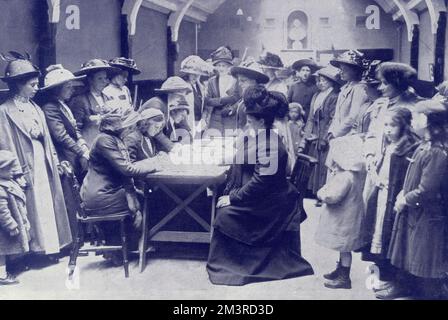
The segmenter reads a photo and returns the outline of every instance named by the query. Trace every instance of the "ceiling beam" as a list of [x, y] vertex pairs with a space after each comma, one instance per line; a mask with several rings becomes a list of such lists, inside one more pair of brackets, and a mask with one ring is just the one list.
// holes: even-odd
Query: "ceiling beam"
[[171, 27], [171, 41], [173, 42], [177, 42], [178, 40], [178, 36], [181, 22], [187, 12], [192, 4], [193, 4], [194, 0], [189, 0], [185, 3], [184, 3], [182, 7], [176, 11], [171, 13], [168, 19], [168, 26]]
[[408, 38], [408, 42], [412, 41], [412, 37], [413, 29], [414, 25], [418, 25], [419, 23], [419, 18], [416, 12], [415, 12], [411, 10], [400, 0], [392, 0], [395, 4], [397, 6], [398, 10], [400, 13], [400, 15], [394, 14], [393, 16], [393, 20], [397, 20], [401, 18], [401, 16], [404, 20], [407, 28]]
[[127, 16], [127, 20], [128, 28], [128, 35], [130, 36], [134, 36], [136, 32], [136, 26], [137, 16], [143, 1], [144, 0], [125, 0], [125, 1], [122, 8], [122, 14]]
[[433, 34], [436, 34], [437, 32], [439, 16], [440, 16], [440, 12], [445, 12], [447, 9], [444, 1], [442, 0], [425, 0], [428, 10], [430, 16], [431, 24], [431, 30]]

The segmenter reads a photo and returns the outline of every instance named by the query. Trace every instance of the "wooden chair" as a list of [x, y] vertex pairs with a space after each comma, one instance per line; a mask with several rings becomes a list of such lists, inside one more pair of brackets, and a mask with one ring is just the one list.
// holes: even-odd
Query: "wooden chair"
[[[80, 195], [80, 186], [71, 168], [64, 168], [65, 174], [69, 174], [73, 179], [73, 194], [78, 205], [77, 212], [77, 218], [78, 228], [76, 238], [72, 248], [68, 267], [69, 269], [69, 281], [73, 277], [78, 256], [86, 256], [91, 252], [95, 252], [96, 255], [106, 252], [115, 251], [121, 251], [123, 256], [123, 265], [126, 279], [129, 277], [129, 267], [127, 241], [127, 237], [125, 229], [126, 218], [127, 220], [130, 216], [130, 212], [118, 212], [114, 214], [104, 215], [86, 215]], [[120, 222], [120, 227], [121, 245], [119, 246], [105, 245], [104, 237], [101, 237], [101, 229], [95, 227], [95, 224], [103, 222]], [[91, 227], [91, 236], [90, 243], [85, 244], [85, 237], [84, 233], [85, 227]], [[92, 234], [97, 235], [97, 239], [92, 236]]]

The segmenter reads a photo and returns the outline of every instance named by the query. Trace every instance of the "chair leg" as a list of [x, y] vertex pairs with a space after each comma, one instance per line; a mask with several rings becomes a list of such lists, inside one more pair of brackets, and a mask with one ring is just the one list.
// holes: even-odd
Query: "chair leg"
[[120, 230], [122, 242], [123, 263], [125, 273], [125, 277], [128, 278], [129, 276], [129, 263], [128, 259], [127, 240], [125, 228], [125, 220], [121, 220], [120, 223]]
[[82, 246], [83, 238], [83, 227], [82, 223], [78, 223], [78, 227], [76, 239], [73, 245], [70, 256], [69, 265], [68, 264], [69, 271], [68, 278], [71, 280], [74, 274], [75, 269], [76, 267], [76, 263], [79, 253], [80, 247]]

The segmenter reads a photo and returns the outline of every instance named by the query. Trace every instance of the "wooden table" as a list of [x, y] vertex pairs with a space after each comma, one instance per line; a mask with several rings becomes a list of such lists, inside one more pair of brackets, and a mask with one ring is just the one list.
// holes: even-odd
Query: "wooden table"
[[[146, 265], [146, 256], [148, 245], [148, 241], [169, 242], [204, 243], [209, 243], [213, 230], [213, 223], [215, 215], [217, 195], [217, 187], [221, 184], [225, 182], [226, 174], [229, 166], [210, 165], [198, 164], [186, 164], [176, 165], [172, 164], [161, 171], [153, 173], [147, 176], [146, 181], [149, 187], [145, 196], [145, 201], [142, 228], [142, 234], [139, 246], [139, 264], [140, 272], [143, 271]], [[173, 200], [178, 205], [167, 214], [155, 225], [149, 229], [148, 223], [151, 215], [149, 203], [151, 200], [151, 192], [156, 189], [161, 190]], [[204, 230], [203, 232], [170, 231], [162, 230], [165, 225], [182, 212], [185, 212], [193, 218]], [[189, 206], [191, 202], [208, 189], [212, 191], [211, 223], [210, 224]], [[181, 185], [198, 186], [186, 199], [182, 199], [169, 187]]]

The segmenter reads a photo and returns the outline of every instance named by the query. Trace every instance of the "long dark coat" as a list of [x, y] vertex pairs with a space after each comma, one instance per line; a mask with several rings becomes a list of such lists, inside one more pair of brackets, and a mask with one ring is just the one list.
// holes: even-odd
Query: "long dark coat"
[[[8, 99], [5, 103], [0, 106], [0, 149], [8, 150], [14, 153], [17, 157], [22, 167], [30, 170], [29, 174], [24, 175], [29, 186], [33, 186], [34, 176], [33, 168], [34, 164], [33, 148], [31, 139], [21, 120], [21, 115], [13, 99]], [[67, 246], [72, 242], [71, 232], [60, 179], [57, 168], [59, 162], [45, 118], [44, 114], [40, 108], [36, 105], [36, 109], [42, 121], [44, 131], [43, 138], [43, 145], [46, 157], [46, 161], [49, 174], [49, 181], [53, 197], [55, 217], [59, 240], [59, 244], [60, 248]], [[31, 226], [30, 232], [32, 240], [30, 246], [30, 250], [36, 252], [41, 252], [45, 251], [45, 245], [41, 240], [43, 230], [38, 230], [32, 226], [38, 225], [39, 215], [36, 208], [35, 198], [39, 196], [32, 187], [26, 189], [27, 210], [28, 216]]]
[[[295, 236], [299, 238], [299, 223], [292, 228], [292, 224], [300, 221], [298, 209], [298, 191], [286, 180], [286, 169], [288, 156], [285, 148], [277, 134], [271, 133], [273, 139], [261, 139], [258, 135], [258, 142], [256, 147], [250, 143], [242, 150], [238, 151], [245, 154], [255, 156], [255, 163], [237, 164], [232, 165], [232, 172], [225, 193], [229, 195], [231, 205], [217, 210], [207, 267], [210, 279], [214, 284], [237, 285], [243, 285], [252, 282], [282, 279], [312, 274], [312, 268], [300, 255], [300, 243], [288, 237], [288, 230], [296, 230]], [[268, 165], [272, 165], [278, 160], [278, 168], [273, 170], [267, 169]]]
[[[311, 108], [305, 128], [305, 139], [302, 140], [302, 146], [307, 152], [311, 156], [318, 160], [318, 164], [313, 169], [309, 178], [308, 189], [312, 191], [314, 195], [325, 184], [328, 170], [325, 164], [329, 149], [328, 140], [328, 129], [333, 118], [338, 97], [338, 92], [333, 90], [325, 99], [320, 109], [315, 111], [315, 101], [318, 93], [314, 94], [311, 104]], [[308, 142], [306, 140], [310, 138], [313, 136], [318, 139]]]
[[293, 102], [300, 103], [304, 109], [306, 118], [307, 118], [310, 112], [311, 102], [316, 92], [317, 94], [318, 89], [314, 81], [310, 80], [306, 83], [302, 82], [298, 82], [291, 85], [288, 91], [288, 100], [290, 103]]
[[403, 192], [407, 205], [403, 211], [397, 215], [393, 228], [388, 256], [393, 265], [416, 276], [426, 278], [442, 278], [447, 270], [446, 266], [447, 260], [445, 249], [448, 222], [447, 217], [447, 196], [446, 192], [448, 184], [448, 158], [446, 149], [440, 145], [433, 145], [429, 142], [424, 142], [416, 150], [409, 166], [404, 183]]
[[[402, 189], [408, 166], [410, 162], [409, 161], [418, 145], [418, 139], [413, 135], [405, 135], [398, 143], [395, 152], [391, 155], [390, 164], [387, 195], [387, 202], [382, 231], [382, 251], [379, 255], [370, 253], [371, 242], [375, 229], [376, 218], [377, 213], [378, 187], [375, 187], [367, 201], [366, 218], [364, 228], [364, 233], [368, 244], [363, 251], [362, 259], [366, 261], [376, 261], [386, 259], [392, 232], [392, 228], [395, 220], [394, 206], [397, 196]], [[380, 169], [381, 161], [377, 166], [377, 171]]]

